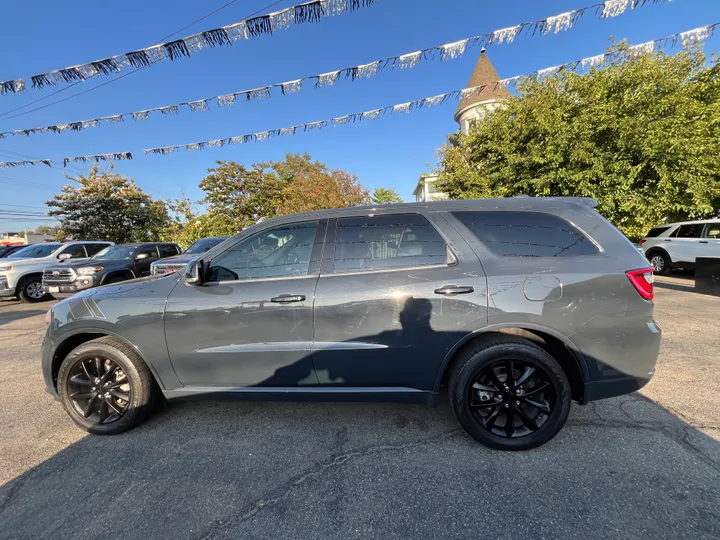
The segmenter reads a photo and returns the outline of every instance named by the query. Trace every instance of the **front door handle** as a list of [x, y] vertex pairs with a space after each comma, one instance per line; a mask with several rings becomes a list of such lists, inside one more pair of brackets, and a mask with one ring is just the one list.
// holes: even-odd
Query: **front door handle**
[[442, 287], [435, 290], [435, 294], [439, 294], [448, 296], [453, 295], [474, 293], [474, 288], [470, 286], [464, 286], [446, 285]]
[[703, 240], [699, 241], [699, 243], [703, 244], [707, 244], [709, 242], [707, 241], [701, 241]]
[[306, 298], [305, 295], [299, 295], [283, 294], [276, 297], [271, 298], [271, 302], [278, 303], [287, 303], [300, 302], [305, 301]]

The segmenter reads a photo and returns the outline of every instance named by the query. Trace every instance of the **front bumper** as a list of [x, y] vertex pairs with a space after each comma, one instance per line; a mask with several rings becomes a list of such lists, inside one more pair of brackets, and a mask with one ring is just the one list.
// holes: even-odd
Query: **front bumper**
[[41, 360], [42, 372], [46, 387], [47, 392], [56, 399], [58, 398], [52, 371], [53, 358], [54, 354], [54, 349], [53, 344], [49, 336], [50, 332], [50, 327], [49, 327], [43, 339], [41, 347]]
[[64, 281], [57, 281], [43, 278], [43, 285], [45, 292], [50, 294], [56, 298], [66, 298], [71, 296], [78, 292], [86, 290], [97, 286], [97, 280], [96, 276], [91, 275], [89, 276], [77, 276], [74, 281], [70, 282]]
[[16, 296], [16, 292], [14, 287], [10, 287], [7, 277], [2, 276], [0, 279], [0, 298], [7, 297], [12, 297]]

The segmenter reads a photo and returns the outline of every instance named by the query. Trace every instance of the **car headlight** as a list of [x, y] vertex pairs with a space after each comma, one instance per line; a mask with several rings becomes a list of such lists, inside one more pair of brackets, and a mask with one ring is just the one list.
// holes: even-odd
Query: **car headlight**
[[104, 268], [100, 266], [96, 266], [98, 267], [84, 267], [78, 268], [77, 272], [78, 272], [79, 275], [85, 275], [85, 276], [94, 274], [101, 271]]
[[0, 267], [0, 271], [8, 271], [12, 270], [13, 266], [11, 265], [1, 265]]

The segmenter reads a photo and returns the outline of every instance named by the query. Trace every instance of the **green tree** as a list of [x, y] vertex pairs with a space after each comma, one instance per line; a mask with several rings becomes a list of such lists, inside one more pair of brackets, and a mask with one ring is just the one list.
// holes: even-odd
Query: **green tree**
[[59, 225], [40, 225], [33, 230], [28, 230], [27, 234], [41, 235], [45, 235], [50, 236], [57, 240], [63, 240], [67, 235], [61, 228]]
[[81, 240], [108, 240], [119, 243], [148, 240], [158, 240], [161, 231], [168, 226], [169, 220], [165, 203], [161, 201], [155, 201], [135, 185], [135, 181], [115, 171], [112, 163], [107, 170], [101, 170], [98, 164], [90, 166], [88, 175], [66, 176], [78, 185], [69, 184], [63, 187], [62, 192], [53, 196], [46, 204], [50, 208], [48, 215], [58, 218], [62, 230], [70, 237]]
[[238, 231], [262, 219], [302, 211], [359, 205], [368, 202], [368, 192], [359, 184], [357, 177], [343, 170], [331, 169], [317, 161], [313, 161], [309, 154], [287, 154], [283, 161], [257, 162], [248, 167], [232, 161], [218, 161], [217, 166], [208, 170], [208, 175], [200, 182], [200, 187], [206, 194], [201, 202], [207, 205], [208, 213], [214, 215], [213, 222], [217, 225], [228, 226]]
[[529, 78], [520, 82], [517, 95], [474, 126], [467, 136], [457, 135], [456, 144], [442, 148], [439, 187], [452, 198], [499, 197], [520, 195], [543, 196], [588, 196], [597, 199], [601, 213], [633, 239], [640, 237], [652, 226], [661, 222], [700, 218], [716, 214], [720, 205], [720, 61], [716, 56], [709, 64], [700, 50], [687, 50], [670, 57], [662, 53], [640, 54], [632, 52], [624, 42], [611, 47], [609, 64], [584, 74], [562, 71], [551, 77], [540, 80]]
[[400, 203], [404, 202], [403, 200], [394, 188], [378, 188], [374, 189], [370, 198], [373, 204], [385, 204]]

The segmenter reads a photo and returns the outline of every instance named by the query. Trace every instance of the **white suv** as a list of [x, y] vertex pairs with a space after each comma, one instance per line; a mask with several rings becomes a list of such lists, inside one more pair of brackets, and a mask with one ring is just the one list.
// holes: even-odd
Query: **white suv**
[[42, 275], [45, 267], [67, 259], [88, 258], [113, 243], [108, 241], [99, 242], [89, 241], [60, 243], [53, 242], [30, 245], [13, 253], [10, 257], [0, 259], [0, 298], [7, 297], [17, 297], [26, 302], [38, 302], [49, 298], [42, 286]]
[[652, 228], [647, 235], [640, 242], [646, 256], [652, 265], [656, 274], [669, 274], [673, 267], [694, 268], [696, 257], [720, 257], [720, 218], [715, 219], [675, 223], [662, 225]]

